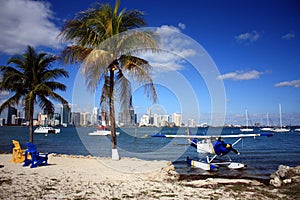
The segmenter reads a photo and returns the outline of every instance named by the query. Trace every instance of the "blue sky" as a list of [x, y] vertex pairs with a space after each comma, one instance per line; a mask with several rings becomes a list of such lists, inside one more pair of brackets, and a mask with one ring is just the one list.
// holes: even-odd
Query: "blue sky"
[[[278, 104], [281, 102], [285, 124], [300, 124], [300, 1], [285, 0], [265, 1], [212, 0], [158, 1], [143, 0], [139, 1], [122, 0], [121, 8], [142, 10], [145, 14], [145, 19], [149, 27], [155, 27], [157, 31], [165, 32], [171, 30], [170, 34], [181, 34], [176, 38], [179, 42], [184, 40], [202, 46], [211, 61], [218, 72], [214, 78], [215, 82], [224, 86], [224, 95], [220, 99], [225, 98], [226, 123], [244, 123], [246, 108], [253, 122], [265, 122], [265, 116], [268, 112], [274, 124], [278, 123]], [[155, 107], [145, 97], [141, 88], [135, 85], [134, 100], [134, 105], [139, 115], [145, 113], [147, 107], [159, 108], [168, 114], [179, 112], [183, 114], [184, 121], [190, 118], [194, 118], [201, 122], [208, 122], [212, 119], [210, 113], [222, 108], [214, 103], [214, 99], [218, 98], [212, 82], [207, 82], [205, 77], [211, 68], [207, 68], [199, 74], [197, 69], [204, 63], [199, 60], [199, 67], [191, 64], [192, 56], [199, 55], [197, 51], [193, 51], [193, 46], [184, 46], [184, 41], [176, 47], [173, 39], [165, 43], [164, 50], [171, 50], [160, 56], [142, 55], [149, 60], [155, 69], [153, 75], [158, 88], [159, 102]], [[59, 32], [64, 21], [73, 18], [76, 13], [90, 7], [95, 1], [76, 1], [46, 0], [42, 1], [20, 0], [0, 0], [0, 36], [0, 65], [5, 65], [7, 60], [11, 55], [24, 52], [28, 44], [34, 46], [37, 50], [57, 53], [65, 46], [56, 37]], [[70, 74], [69, 80], [60, 80], [68, 86], [67, 92], [61, 94], [74, 105], [74, 109], [84, 111], [97, 105], [97, 94], [88, 94], [83, 88], [78, 96], [86, 98], [75, 98], [78, 87], [82, 89], [84, 85], [77, 86], [75, 83], [79, 80], [77, 66], [65, 66]], [[1, 102], [8, 96], [4, 92], [0, 97]], [[113, 6], [115, 1], [97, 1], [103, 3], [109, 3]], [[168, 35], [168, 39], [173, 38], [173, 35]], [[166, 78], [163, 83], [162, 77]]]

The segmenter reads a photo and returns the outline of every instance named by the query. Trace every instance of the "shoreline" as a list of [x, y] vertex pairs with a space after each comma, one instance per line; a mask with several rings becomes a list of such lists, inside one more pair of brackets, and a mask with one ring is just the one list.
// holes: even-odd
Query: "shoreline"
[[[11, 163], [11, 154], [0, 154], [0, 165], [4, 165], [0, 170], [0, 199], [107, 199], [202, 199], [211, 199], [209, 198], [222, 199], [264, 199], [289, 198], [277, 188], [272, 187], [255, 180], [241, 179], [215, 178], [208, 178], [201, 180], [181, 180], [178, 174], [174, 171], [174, 167], [170, 161], [147, 161], [134, 158], [122, 158], [118, 161], [114, 161], [109, 158], [100, 158], [89, 156], [81, 156], [53, 154], [49, 154], [48, 165], [35, 168], [22, 167], [23, 163]], [[255, 191], [255, 198], [252, 197]]]
[[[185, 180], [190, 181], [199, 180], [203, 180], [211, 178], [230, 179], [244, 179], [256, 181], [260, 182], [266, 185], [269, 185], [270, 177], [266, 178], [252, 177], [254, 176], [243, 177], [231, 175], [227, 175], [213, 174], [212, 175], [208, 174], [194, 174], [182, 173], [176, 172], [179, 180]], [[109, 157], [100, 157], [89, 155], [72, 154], [68, 154], [50, 153], [49, 155], [56, 157], [60, 157], [83, 158], [93, 159], [106, 160], [108, 161], [112, 159]], [[152, 160], [144, 160], [137, 158], [125, 157], [121, 157], [120, 161], [121, 160], [128, 159], [153, 162]], [[164, 161], [168, 163], [168, 165], [172, 165], [172, 170], [176, 171], [176, 169], [171, 161], [161, 160], [157, 160], [160, 161]], [[12, 153], [6, 152], [0, 152], [0, 156], [2, 154], [10, 154]], [[108, 165], [105, 162], [101, 164]], [[111, 163], [115, 163], [113, 160]], [[115, 170], [121, 170], [119, 169], [115, 168], [117, 169]]]

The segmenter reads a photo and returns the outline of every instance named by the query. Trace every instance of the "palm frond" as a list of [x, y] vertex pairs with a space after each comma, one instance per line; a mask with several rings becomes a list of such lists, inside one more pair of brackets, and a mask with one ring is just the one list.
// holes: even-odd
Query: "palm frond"
[[12, 64], [12, 63], [16, 65], [17, 66], [22, 66], [23, 64], [23, 57], [20, 55], [16, 55], [10, 58], [9, 59], [7, 62], [7, 64]]
[[130, 81], [126, 78], [122, 72], [122, 70], [120, 70], [117, 72], [116, 83], [116, 89], [115, 87], [120, 104], [120, 108], [124, 111], [127, 112], [131, 105], [131, 97], [132, 93], [131, 89], [131, 85]]
[[12, 92], [19, 91], [25, 91], [24, 84], [26, 77], [22, 72], [12, 67], [8, 66], [1, 66], [0, 69], [3, 75], [2, 78], [0, 85], [0, 90], [4, 90]]
[[106, 75], [108, 66], [113, 62], [113, 57], [111, 53], [106, 51], [102, 50], [95, 49], [87, 56], [82, 65], [82, 70], [84, 74], [86, 79], [86, 83], [89, 89], [90, 88], [93, 92], [96, 89], [100, 82], [104, 77]]
[[17, 105], [22, 97], [19, 93], [17, 93], [15, 94], [9, 98], [0, 105], [0, 113], [6, 108], [10, 106]]
[[146, 23], [144, 19], [143, 20], [144, 13], [141, 11], [137, 10], [133, 10], [131, 11], [127, 11], [123, 13], [123, 17], [121, 29], [121, 32], [123, 32], [131, 29], [138, 28], [146, 26]]
[[63, 69], [55, 68], [56, 69], [44, 71], [42, 74], [42, 77], [41, 77], [43, 81], [46, 81], [56, 79], [62, 77], [68, 78], [69, 76], [67, 71]]
[[45, 112], [43, 113], [52, 114], [55, 112], [55, 108], [52, 102], [43, 95], [42, 96], [38, 96], [38, 98], [37, 103], [38, 101], [39, 107]]
[[152, 51], [154, 53], [159, 52], [157, 45], [158, 41], [154, 34], [150, 32], [141, 31], [137, 30], [133, 30], [133, 31], [126, 32], [126, 34], [120, 34], [118, 37], [118, 41], [116, 49], [118, 50], [119, 55], [130, 54], [136, 54], [143, 53], [148, 51]]
[[47, 87], [48, 90], [55, 91], [55, 90], [66, 91], [66, 85], [64, 85], [64, 84], [52, 81], [49, 81], [43, 84], [44, 87]]
[[104, 82], [102, 87], [100, 101], [100, 106], [102, 111], [108, 111], [109, 109], [109, 105], [108, 101], [110, 96], [111, 96], [109, 90], [109, 77], [107, 76], [104, 77]]
[[39, 54], [37, 58], [37, 63], [35, 63], [41, 67], [39, 68], [41, 68], [45, 70], [50, 69], [51, 67], [51, 63], [52, 63], [57, 60], [58, 60], [58, 57], [57, 56], [44, 54], [43, 56], [43, 54]]
[[93, 49], [83, 47], [81, 46], [77, 46], [73, 45], [73, 46], [66, 47], [62, 52], [60, 56], [60, 57], [66, 64], [69, 63], [78, 63], [83, 61], [92, 50]]
[[120, 63], [122, 67], [121, 68], [127, 73], [135, 80], [139, 83], [143, 85], [144, 85], [146, 96], [154, 102], [158, 101], [157, 100], [157, 95], [155, 87], [152, 79], [149, 72], [153, 68], [149, 65], [147, 61], [141, 58], [129, 55], [122, 55], [119, 59]]

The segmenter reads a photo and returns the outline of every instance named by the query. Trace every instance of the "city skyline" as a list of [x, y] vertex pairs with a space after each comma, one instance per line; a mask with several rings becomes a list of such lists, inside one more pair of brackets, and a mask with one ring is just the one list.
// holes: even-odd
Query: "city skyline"
[[[157, 109], [148, 108], [144, 113], [138, 115], [133, 108], [132, 108], [128, 117], [124, 117], [123, 112], [119, 112], [116, 118], [116, 122], [118, 126], [151, 126], [161, 127], [166, 126], [181, 126], [196, 127], [215, 126], [209, 122], [211, 115], [202, 116], [201, 120], [197, 122], [192, 118], [185, 120], [182, 119], [182, 113], [156, 113]], [[80, 112], [71, 110], [64, 105], [61, 105], [59, 112], [56, 112], [49, 117], [47, 114], [40, 113], [36, 113], [34, 117], [35, 121], [35, 125], [50, 125], [54, 126], [58, 125], [69, 126], [67, 125], [84, 126], [88, 126], [103, 125], [104, 120], [102, 120], [103, 116], [99, 108], [95, 107], [90, 111]], [[252, 115], [248, 113], [249, 125], [252, 126], [267, 126], [278, 127], [280, 124], [279, 114], [274, 114], [266, 113], [266, 115]], [[0, 125], [20, 125], [28, 123], [25, 119], [25, 113], [13, 107], [8, 110], [6, 117], [0, 117], [1, 122]], [[227, 116], [224, 124], [219, 126], [246, 126], [245, 118], [245, 114], [241, 114], [238, 116]], [[282, 114], [282, 118], [283, 126], [300, 126], [300, 125], [288, 120], [294, 118], [289, 116], [289, 114]], [[9, 113], [13, 113], [10, 116]], [[3, 124], [3, 118], [5, 122]]]

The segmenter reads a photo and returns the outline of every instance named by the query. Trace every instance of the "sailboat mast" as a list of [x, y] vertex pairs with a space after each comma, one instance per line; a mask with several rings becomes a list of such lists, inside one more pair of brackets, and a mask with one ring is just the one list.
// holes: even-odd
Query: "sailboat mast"
[[280, 128], [282, 128], [282, 119], [281, 108], [281, 104], [279, 104], [279, 108], [280, 120]]
[[248, 129], [248, 113], [246, 108], [246, 126]]

